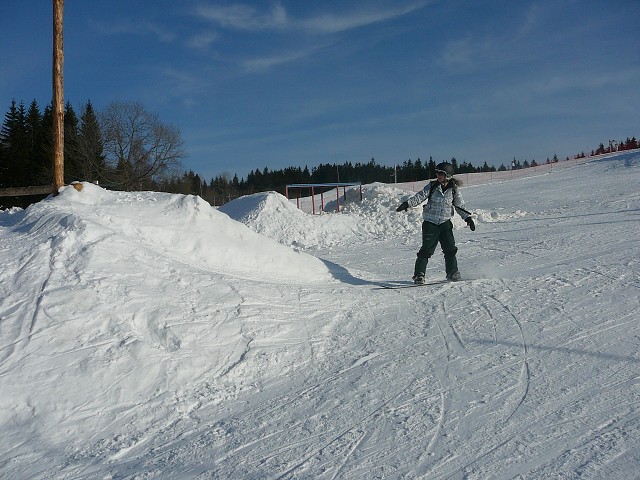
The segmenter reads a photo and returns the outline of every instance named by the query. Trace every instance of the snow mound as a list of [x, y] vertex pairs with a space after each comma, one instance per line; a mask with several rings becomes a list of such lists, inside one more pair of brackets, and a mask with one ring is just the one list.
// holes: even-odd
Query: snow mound
[[375, 238], [383, 236], [394, 235], [402, 236], [411, 235], [418, 231], [422, 220], [422, 207], [410, 209], [406, 212], [395, 212], [398, 205], [413, 195], [395, 187], [379, 183], [373, 183], [362, 187], [362, 202], [353, 194], [347, 194], [347, 200], [342, 213], [356, 217], [362, 234]]
[[[360, 234], [370, 238], [413, 235], [420, 230], [422, 219], [422, 206], [417, 207], [401, 213], [395, 212], [398, 205], [418, 192], [408, 192], [390, 185], [379, 183], [373, 183], [362, 186], [362, 202], [355, 190], [347, 192], [347, 200], [341, 199], [341, 203], [344, 202], [342, 213], [356, 218]], [[465, 222], [456, 214], [452, 220], [455, 228], [460, 228], [466, 226]], [[335, 209], [335, 201], [327, 204], [327, 209]]]
[[507, 221], [520, 218], [528, 215], [528, 213], [520, 210], [517, 210], [513, 212], [502, 212], [495, 210], [490, 211], [481, 209], [476, 209], [474, 213], [479, 221], [489, 223], [496, 222], [500, 222]]
[[251, 278], [272, 278], [286, 280], [298, 279], [301, 272], [306, 272], [308, 277], [326, 281], [331, 277], [325, 264], [317, 258], [293, 250], [259, 235], [240, 223], [219, 212], [199, 197], [152, 192], [111, 192], [89, 183], [84, 183], [80, 192], [72, 186], [63, 187], [57, 197], [52, 197], [27, 209], [23, 220], [16, 224], [16, 228], [29, 235], [40, 234], [51, 239], [51, 243], [66, 249], [66, 255], [94, 249], [96, 242], [107, 241], [110, 237], [125, 238], [130, 244], [153, 252], [160, 260], [165, 257], [208, 270]]
[[347, 216], [325, 215], [312, 215], [304, 213], [282, 195], [273, 191], [269, 191], [241, 197], [222, 206], [219, 210], [234, 219], [245, 224], [252, 230], [285, 245], [303, 248], [331, 246], [358, 233], [356, 219]]
[[[359, 189], [348, 189], [345, 201], [344, 195], [340, 199], [340, 212], [336, 214], [336, 200], [326, 202], [323, 213], [314, 215], [303, 212], [281, 194], [271, 191], [241, 197], [222, 206], [219, 210], [227, 214], [232, 218], [247, 225], [252, 230], [286, 245], [303, 248], [326, 248], [351, 240], [371, 241], [391, 237], [414, 238], [420, 231], [422, 220], [422, 208], [416, 208], [400, 213], [396, 212], [397, 206], [414, 194], [379, 182], [362, 186], [362, 201]], [[455, 228], [461, 228], [467, 225], [457, 214], [452, 220]]]
[[244, 223], [257, 223], [272, 214], [278, 215], [283, 214], [290, 216], [294, 219], [301, 220], [305, 215], [282, 195], [273, 191], [268, 191], [242, 197], [232, 201], [220, 207], [219, 210], [233, 218]]

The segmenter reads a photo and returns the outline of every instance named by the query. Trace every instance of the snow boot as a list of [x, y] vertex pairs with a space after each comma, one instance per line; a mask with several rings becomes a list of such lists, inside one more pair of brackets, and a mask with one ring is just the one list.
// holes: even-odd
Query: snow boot
[[457, 271], [447, 274], [446, 278], [451, 281], [460, 281], [461, 279], [461, 275], [459, 271]]
[[415, 274], [412, 278], [415, 284], [417, 285], [421, 285], [425, 284], [425, 275], [421, 273], [417, 274]]

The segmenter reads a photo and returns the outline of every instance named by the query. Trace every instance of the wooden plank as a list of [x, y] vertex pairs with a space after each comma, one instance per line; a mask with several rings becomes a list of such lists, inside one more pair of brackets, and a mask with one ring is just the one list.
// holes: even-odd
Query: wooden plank
[[54, 193], [53, 185], [45, 185], [43, 186], [14, 187], [6, 188], [0, 188], [0, 197], [15, 196], [40, 195], [45, 194], [49, 194]]

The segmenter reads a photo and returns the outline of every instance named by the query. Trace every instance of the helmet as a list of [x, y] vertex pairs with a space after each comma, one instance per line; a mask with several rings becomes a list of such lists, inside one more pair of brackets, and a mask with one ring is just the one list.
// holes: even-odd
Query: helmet
[[453, 177], [454, 173], [454, 170], [453, 165], [447, 162], [442, 162], [435, 167], [436, 173], [439, 172], [444, 172], [447, 179], [449, 179]]

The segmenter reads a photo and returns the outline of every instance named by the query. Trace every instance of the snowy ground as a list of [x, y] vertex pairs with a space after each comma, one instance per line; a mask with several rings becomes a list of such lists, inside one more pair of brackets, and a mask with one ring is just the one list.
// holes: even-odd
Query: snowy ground
[[[0, 475], [3, 479], [158, 478], [242, 479], [317, 478], [533, 479], [543, 478], [636, 479], [640, 470], [640, 189], [640, 153], [635, 151], [531, 177], [461, 189], [468, 207], [478, 214], [478, 230], [471, 232], [458, 217], [455, 222], [463, 282], [397, 290], [380, 289], [379, 282], [409, 280], [419, 242], [420, 212], [395, 213], [395, 206], [410, 193], [385, 185], [365, 186], [363, 202], [350, 202], [341, 214], [306, 215], [276, 193], [254, 195], [231, 203], [217, 212], [198, 198], [154, 193], [114, 193], [86, 183], [80, 192], [69, 186], [58, 196], [23, 210], [0, 211]], [[437, 252], [426, 271], [431, 279], [443, 279], [443, 258]]]

